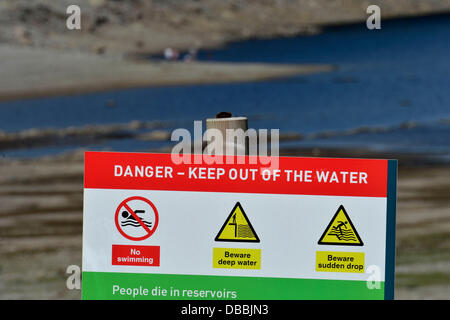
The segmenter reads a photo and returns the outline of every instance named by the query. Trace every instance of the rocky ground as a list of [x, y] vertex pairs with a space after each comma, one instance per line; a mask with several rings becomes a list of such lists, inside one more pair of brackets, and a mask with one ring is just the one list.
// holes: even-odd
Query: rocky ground
[[[367, 18], [366, 8], [373, 3], [381, 7], [382, 18], [427, 14], [450, 11], [450, 0], [392, 0], [388, 1], [372, 0], [242, 0], [64, 0], [57, 1], [47, 0], [17, 0], [13, 1], [3, 0], [0, 3], [0, 38], [2, 42], [19, 43], [31, 46], [48, 47], [104, 53], [158, 52], [169, 46], [187, 49], [191, 46], [201, 47], [222, 44], [227, 41], [306, 34], [318, 32], [322, 26], [363, 21]], [[80, 6], [82, 15], [82, 31], [68, 31], [65, 25], [67, 7], [74, 4]]]

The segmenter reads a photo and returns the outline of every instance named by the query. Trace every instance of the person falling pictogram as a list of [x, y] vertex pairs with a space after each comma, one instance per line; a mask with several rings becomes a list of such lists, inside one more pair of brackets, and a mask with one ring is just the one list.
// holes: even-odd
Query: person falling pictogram
[[343, 228], [344, 226], [346, 230], [347, 228], [346, 224], [348, 223], [347, 221], [343, 222], [345, 221], [338, 221], [339, 223], [335, 228], [339, 230], [340, 235], [343, 236], [342, 226]]

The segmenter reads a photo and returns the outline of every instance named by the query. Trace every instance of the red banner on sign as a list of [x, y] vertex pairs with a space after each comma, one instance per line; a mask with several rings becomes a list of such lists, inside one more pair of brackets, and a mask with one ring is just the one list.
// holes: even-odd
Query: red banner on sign
[[[250, 157], [243, 157], [245, 163], [237, 165], [237, 157], [227, 157], [233, 164], [211, 164], [175, 164], [170, 154], [125, 153], [111, 152], [85, 152], [85, 188], [151, 190], [252, 193], [313, 195], [346, 196], [387, 197], [387, 160], [360, 159], [320, 158], [281, 157], [272, 162], [272, 166], [265, 164], [250, 164]], [[267, 156], [264, 163], [271, 159]]]
[[118, 265], [141, 266], [153, 266], [158, 267], [160, 264], [160, 246], [147, 246], [125, 245], [112, 245], [112, 265]]

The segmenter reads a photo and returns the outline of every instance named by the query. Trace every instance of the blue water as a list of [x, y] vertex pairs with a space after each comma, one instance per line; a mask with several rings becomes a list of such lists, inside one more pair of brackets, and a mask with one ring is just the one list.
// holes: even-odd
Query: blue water
[[[289, 143], [300, 146], [367, 147], [373, 149], [436, 154], [446, 156], [450, 155], [450, 123], [444, 119], [450, 119], [450, 15], [382, 22], [382, 30], [368, 30], [363, 23], [356, 25], [330, 28], [318, 35], [313, 36], [268, 40], [254, 40], [231, 44], [222, 49], [200, 51], [199, 60], [237, 62], [310, 63], [333, 64], [337, 71], [313, 75], [301, 76], [272, 81], [228, 84], [158, 87], [81, 95], [0, 103], [0, 129], [6, 131], [17, 131], [33, 128], [79, 126], [89, 124], [124, 123], [134, 120], [173, 120], [173, 127], [185, 127], [192, 130], [194, 120], [201, 120], [213, 116], [220, 111], [229, 111], [236, 115], [249, 116], [250, 126], [256, 128], [279, 128], [281, 132], [298, 132], [303, 134], [333, 130], [338, 132], [348, 129], [362, 127], [390, 127], [395, 128], [384, 133], [372, 133], [349, 135], [338, 135], [332, 138]], [[89, 149], [108, 148], [123, 151], [142, 149], [142, 142], [130, 141], [110, 141], [99, 146], [89, 145]], [[7, 156], [30, 156], [39, 155], [39, 150], [0, 151]], [[417, 126], [410, 129], [395, 129], [404, 122], [415, 122]], [[40, 150], [42, 154], [55, 153], [54, 147]], [[65, 146], [64, 151], [72, 148], [87, 147], [82, 145]], [[116, 107], [108, 107], [106, 101], [113, 99]]]

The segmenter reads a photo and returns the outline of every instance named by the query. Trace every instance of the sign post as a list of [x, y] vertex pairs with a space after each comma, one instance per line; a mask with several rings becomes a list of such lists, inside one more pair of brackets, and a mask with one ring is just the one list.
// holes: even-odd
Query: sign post
[[268, 168], [262, 164], [231, 164], [227, 162], [220, 164], [173, 163], [170, 154], [87, 152], [85, 156], [83, 239], [83, 274], [82, 299], [359, 299], [394, 299], [396, 189], [397, 161], [391, 160], [279, 157], [277, 168]]

